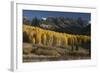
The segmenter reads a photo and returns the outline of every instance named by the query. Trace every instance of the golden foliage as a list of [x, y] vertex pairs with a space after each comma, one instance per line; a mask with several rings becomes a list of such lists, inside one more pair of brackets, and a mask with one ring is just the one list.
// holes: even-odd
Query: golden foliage
[[78, 35], [74, 35], [63, 33], [61, 33], [53, 31], [42, 29], [38, 27], [35, 27], [27, 25], [23, 25], [23, 32], [27, 32], [26, 33], [29, 38], [29, 41], [33, 43], [34, 44], [38, 44], [50, 46], [60, 46], [67, 47], [69, 45], [80, 45], [84, 43], [89, 43], [91, 38], [88, 36]]

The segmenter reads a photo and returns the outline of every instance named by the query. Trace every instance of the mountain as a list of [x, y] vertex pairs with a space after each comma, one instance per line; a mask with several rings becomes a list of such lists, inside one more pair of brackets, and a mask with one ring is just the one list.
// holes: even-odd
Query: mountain
[[40, 19], [36, 18], [37, 17], [33, 18], [31, 25], [34, 26], [36, 26], [44, 29], [51, 30], [64, 33], [74, 34], [89, 35], [90, 35], [90, 31], [91, 27], [90, 28], [91, 24], [87, 25], [88, 23], [88, 21], [87, 20], [83, 20], [83, 19], [79, 17], [78, 19], [74, 19], [68, 18], [66, 16], [66, 18], [62, 16], [58, 17], [50, 16], [46, 18], [45, 17]]

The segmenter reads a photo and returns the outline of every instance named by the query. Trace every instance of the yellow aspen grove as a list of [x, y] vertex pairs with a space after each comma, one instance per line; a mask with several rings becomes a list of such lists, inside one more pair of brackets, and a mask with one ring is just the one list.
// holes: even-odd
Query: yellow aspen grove
[[65, 45], [66, 39], [63, 35], [61, 38], [61, 43], [62, 47], [65, 47], [66, 43]]
[[72, 40], [71, 37], [68, 37], [68, 45], [71, 45], [72, 44]]
[[63, 36], [64, 42], [64, 46], [67, 47], [68, 45], [68, 41], [66, 35]]
[[36, 32], [36, 44], [41, 44], [41, 31], [40, 33], [38, 29]]
[[90, 42], [90, 38], [86, 36], [84, 36], [83, 41], [84, 39], [84, 43], [86, 43]]
[[74, 37], [75, 43], [75, 45], [78, 45], [78, 41], [76, 36]]
[[42, 29], [38, 27], [35, 27], [27, 25], [23, 25], [23, 29], [24, 35], [22, 36], [27, 37], [28, 37], [30, 42], [34, 43], [32, 44], [37, 44], [49, 46], [60, 46], [64, 47], [71, 46], [79, 46], [83, 44], [84, 43], [89, 43], [91, 39], [89, 36], [79, 35], [70, 35], [72, 34], [61, 33], [53, 31]]
[[[58, 41], [57, 36], [53, 35], [53, 40], [54, 38], [53, 42], [53, 46], [57, 46], [57, 39]], [[55, 32], [54, 34], [56, 34]]]
[[47, 38], [47, 45], [50, 46], [52, 45], [53, 39], [53, 34], [50, 32], [49, 32], [46, 34]]
[[47, 41], [46, 34], [43, 33], [41, 36], [41, 41], [43, 45], [46, 45], [46, 39]]
[[35, 38], [33, 38], [32, 43], [35, 44]]
[[57, 46], [61, 46], [61, 37], [60, 36], [56, 37], [58, 38], [57, 41]]
[[33, 42], [33, 40], [32, 40], [34, 35], [35, 35], [34, 31], [32, 32], [33, 31], [29, 32], [28, 36], [29, 34], [29, 38], [30, 42]]
[[69, 46], [68, 45], [68, 37], [64, 36], [66, 37], [65, 42], [65, 47]]

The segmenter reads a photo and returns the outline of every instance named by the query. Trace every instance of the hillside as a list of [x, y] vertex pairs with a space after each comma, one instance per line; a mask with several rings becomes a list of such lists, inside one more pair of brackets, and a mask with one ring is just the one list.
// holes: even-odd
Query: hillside
[[33, 61], [42, 59], [43, 60], [52, 60], [57, 59], [55, 60], [59, 59], [57, 60], [64, 59], [75, 59], [84, 58], [82, 59], [86, 58], [90, 58], [90, 44], [91, 40], [90, 36], [80, 35], [75, 35], [64, 33], [57, 32], [49, 30], [44, 29], [34, 26], [27, 25], [23, 25], [23, 54], [24, 54], [23, 56], [24, 62], [29, 60], [30, 62], [29, 58], [30, 59]]

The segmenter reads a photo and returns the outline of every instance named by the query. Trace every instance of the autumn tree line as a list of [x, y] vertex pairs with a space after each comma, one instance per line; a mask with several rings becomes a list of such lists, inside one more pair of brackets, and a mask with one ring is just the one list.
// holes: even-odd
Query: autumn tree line
[[38, 27], [35, 27], [27, 25], [23, 25], [23, 42], [29, 42], [33, 44], [43, 45], [48, 46], [53, 46], [67, 48], [68, 46], [72, 46], [71, 47], [73, 51], [75, 47], [76, 50], [80, 49], [78, 48], [79, 46], [84, 47], [88, 49], [90, 48], [90, 44], [91, 40], [89, 39], [92, 39], [88, 36], [78, 35], [74, 35], [63, 33], [61, 33], [53, 31], [42, 29]]

